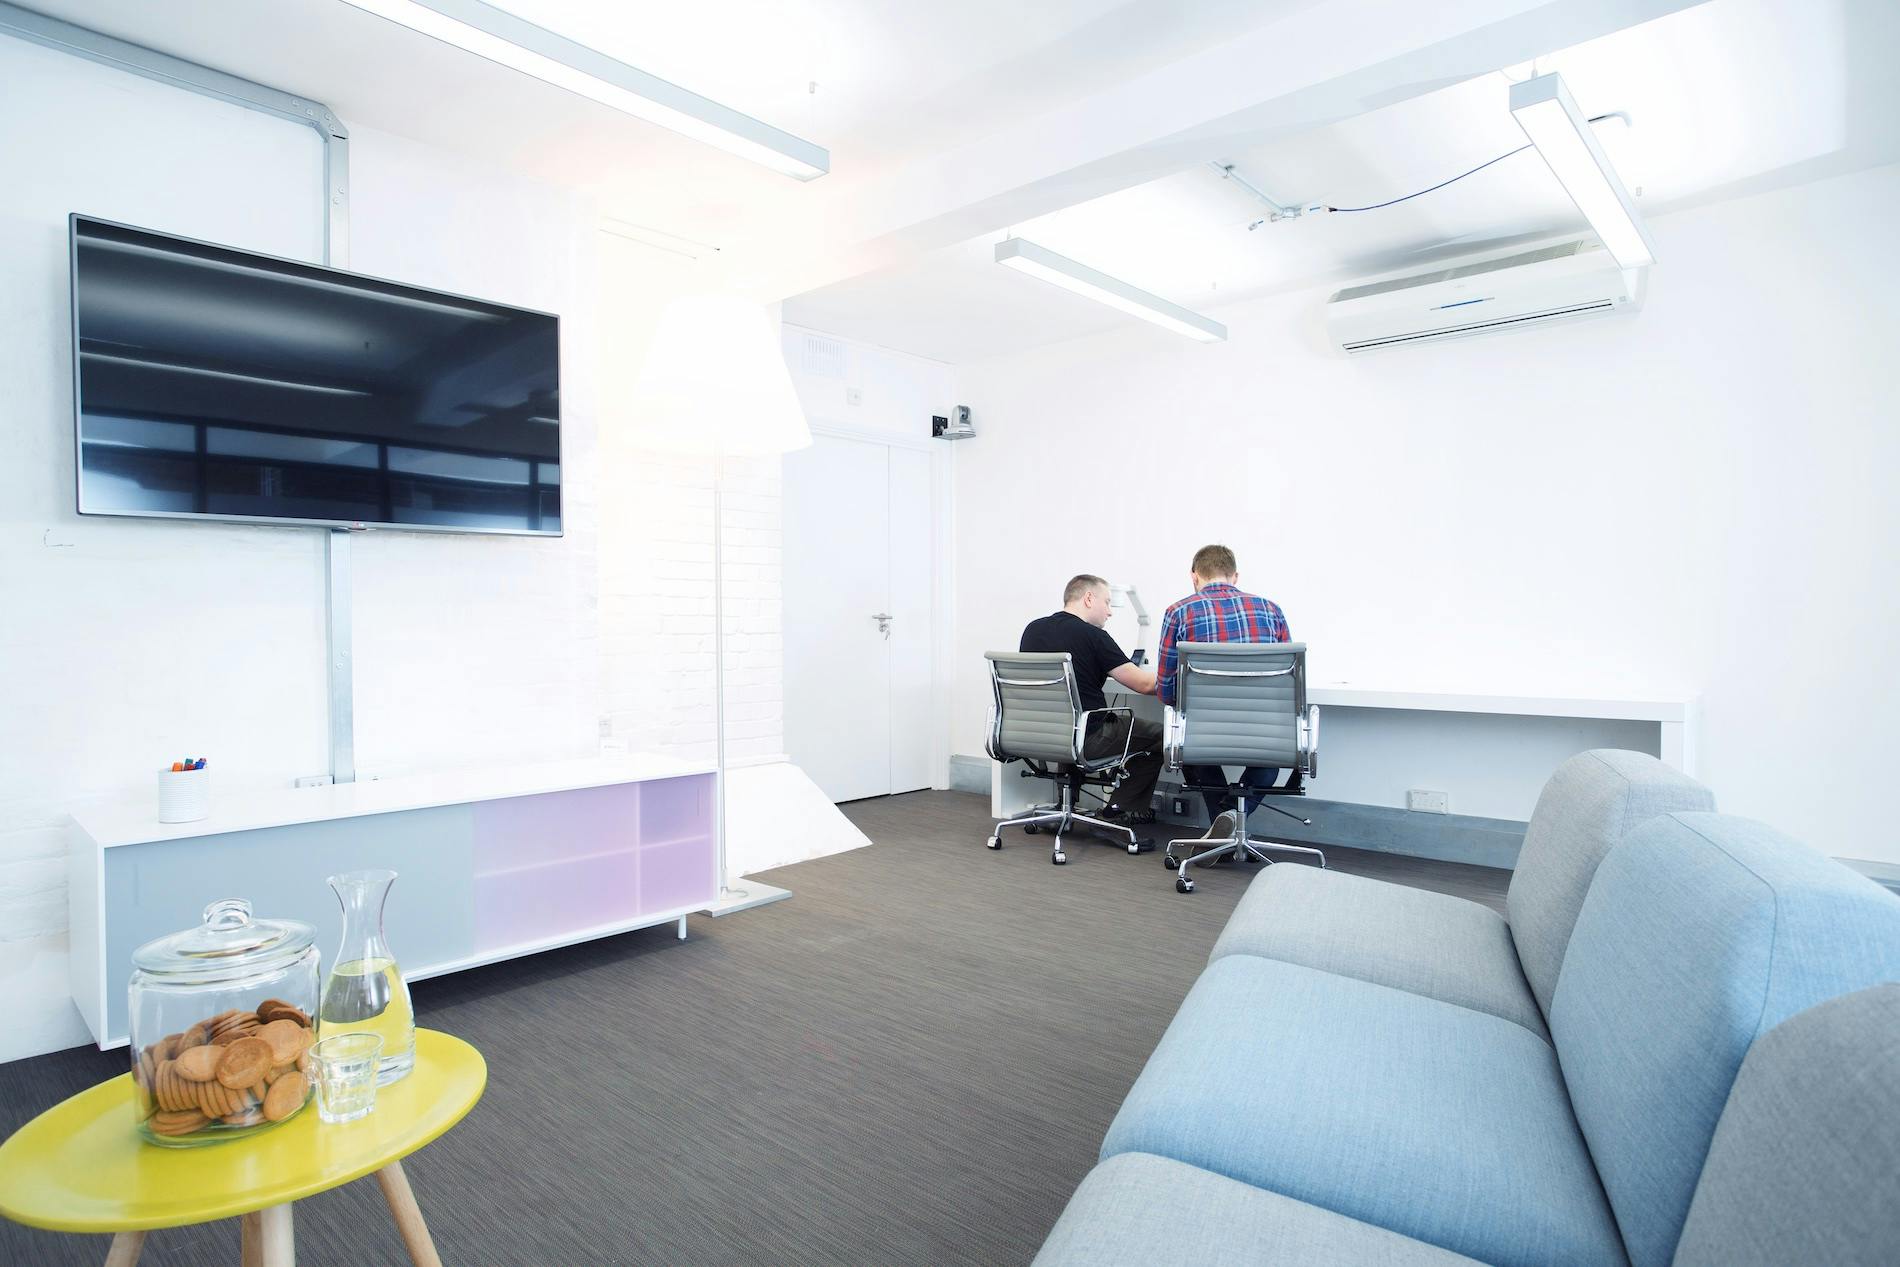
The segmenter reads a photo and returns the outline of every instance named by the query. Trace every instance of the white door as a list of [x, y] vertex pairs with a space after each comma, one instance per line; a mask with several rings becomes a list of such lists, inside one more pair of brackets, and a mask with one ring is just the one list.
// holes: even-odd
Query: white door
[[783, 474], [783, 562], [785, 630], [785, 732], [788, 755], [836, 802], [931, 786], [932, 583], [931, 460], [927, 451], [822, 435], [808, 448], [786, 456]]

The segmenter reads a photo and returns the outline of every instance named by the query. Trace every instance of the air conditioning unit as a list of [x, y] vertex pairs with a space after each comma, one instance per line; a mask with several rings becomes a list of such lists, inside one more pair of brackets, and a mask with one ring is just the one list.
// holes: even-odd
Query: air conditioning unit
[[1599, 244], [1592, 240], [1566, 242], [1509, 255], [1454, 264], [1431, 272], [1346, 288], [1332, 295], [1327, 305], [1327, 321], [1332, 340], [1348, 355], [1548, 325], [1598, 316], [1636, 313], [1642, 305], [1647, 269], [1622, 270]]

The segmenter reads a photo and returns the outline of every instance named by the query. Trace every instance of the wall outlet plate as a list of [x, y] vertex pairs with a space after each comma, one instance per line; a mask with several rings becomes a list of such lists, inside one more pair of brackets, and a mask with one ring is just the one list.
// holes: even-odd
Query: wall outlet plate
[[303, 776], [294, 779], [293, 786], [297, 788], [317, 787], [331, 785], [333, 781], [332, 775], [324, 774], [323, 775]]
[[1447, 792], [1434, 790], [1410, 789], [1407, 793], [1407, 808], [1412, 811], [1441, 814], [1449, 814], [1449, 797]]

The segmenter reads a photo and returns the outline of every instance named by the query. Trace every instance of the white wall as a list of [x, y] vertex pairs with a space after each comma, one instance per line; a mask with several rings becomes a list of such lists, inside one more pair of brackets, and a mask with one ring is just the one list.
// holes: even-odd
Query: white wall
[[[1320, 678], [1529, 693], [1700, 697], [1703, 729], [1698, 768], [1725, 810], [1763, 818], [1837, 855], [1900, 860], [1884, 797], [1898, 734], [1890, 677], [1900, 516], [1888, 485], [1900, 463], [1900, 245], [1888, 213], [1900, 198], [1900, 168], [1889, 167], [1657, 219], [1660, 254], [1646, 310], [1632, 322], [1605, 321], [1346, 360], [1325, 344], [1319, 292], [1225, 308], [1231, 341], [1208, 348], [1141, 327], [960, 367], [982, 434], [957, 452], [960, 541], [954, 751], [979, 753], [985, 701], [980, 652], [1010, 642], [1071, 571], [1090, 570], [1138, 583], [1155, 608], [1183, 593], [1192, 549], [1219, 540], [1238, 550], [1244, 583], [1282, 603]], [[1382, 803], [1403, 803], [1397, 776]]]
[[[322, 242], [320, 149], [313, 131], [3, 37], [0, 73], [9, 113], [34, 125], [0, 129], [0, 382], [6, 383], [5, 463], [0, 465], [0, 840], [0, 1061], [85, 1040], [66, 988], [65, 812], [76, 800], [140, 792], [160, 763], [186, 753], [210, 754], [217, 787], [282, 784], [327, 769], [321, 534], [315, 530], [83, 518], [74, 515], [66, 214], [73, 210], [292, 257], [318, 258]], [[637, 362], [667, 286], [617, 286], [586, 199], [352, 123], [353, 269], [561, 314], [565, 537], [551, 540], [373, 532], [356, 537], [356, 759], [365, 776], [431, 767], [551, 758], [595, 751], [604, 735], [630, 746], [708, 753], [712, 739], [708, 469], [627, 457], [625, 367]], [[734, 471], [728, 516], [733, 626], [732, 752], [741, 759], [782, 751], [777, 711], [776, 464]]]

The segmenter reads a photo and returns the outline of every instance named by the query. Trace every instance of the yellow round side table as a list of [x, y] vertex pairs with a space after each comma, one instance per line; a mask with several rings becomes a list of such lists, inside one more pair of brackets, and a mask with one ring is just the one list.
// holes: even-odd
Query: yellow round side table
[[374, 1173], [416, 1267], [440, 1267], [440, 1262], [399, 1160], [441, 1136], [467, 1114], [484, 1091], [487, 1074], [483, 1057], [467, 1042], [435, 1030], [417, 1029], [415, 1069], [403, 1079], [379, 1090], [374, 1112], [352, 1123], [321, 1123], [314, 1102], [282, 1125], [240, 1141], [183, 1150], [148, 1145], [135, 1133], [132, 1077], [124, 1074], [70, 1098], [32, 1120], [0, 1146], [0, 1215], [29, 1226], [76, 1233], [116, 1233], [106, 1267], [130, 1267], [138, 1261], [147, 1231], [241, 1217], [244, 1267], [294, 1267], [293, 1202]]

